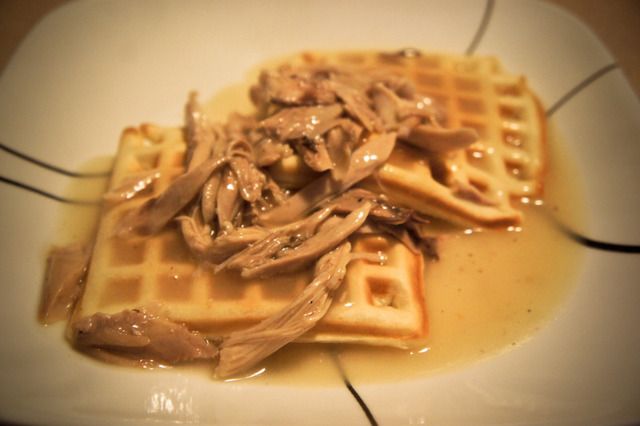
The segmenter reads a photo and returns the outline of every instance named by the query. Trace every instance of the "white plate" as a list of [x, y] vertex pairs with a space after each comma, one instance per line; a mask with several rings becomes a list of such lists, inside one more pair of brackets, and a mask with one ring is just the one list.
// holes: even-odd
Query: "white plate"
[[[146, 120], [169, 125], [180, 123], [186, 92], [195, 89], [206, 95], [241, 80], [248, 69], [270, 57], [313, 48], [395, 48], [413, 46], [462, 53], [468, 50], [499, 56], [510, 71], [526, 74], [546, 106], [554, 106], [564, 95], [593, 75], [593, 80], [552, 114], [579, 166], [579, 180], [586, 182], [588, 227], [579, 231], [599, 240], [640, 245], [640, 191], [636, 188], [640, 178], [640, 105], [609, 54], [586, 26], [554, 7], [540, 2], [379, 2], [341, 1], [305, 2], [201, 2], [139, 1], [135, 2], [74, 2], [54, 11], [38, 24], [25, 40], [0, 79], [0, 140], [5, 144], [71, 170], [89, 159], [114, 153], [121, 129]], [[0, 356], [0, 415], [4, 420], [50, 424], [245, 423], [365, 424], [369, 421], [346, 387], [266, 387], [244, 383], [220, 384], [198, 375], [167, 371], [149, 373], [107, 368], [77, 355], [61, 341], [61, 328], [44, 329], [35, 322], [45, 251], [54, 236], [60, 207], [53, 201], [3, 183], [0, 187], [2, 296], [0, 302], [1, 351]], [[377, 421], [382, 424], [477, 424], [481, 423], [618, 424], [640, 421], [640, 284], [640, 256], [585, 248], [586, 258], [575, 291], [551, 324], [518, 349], [448, 373], [396, 383], [355, 386]], [[0, 157], [0, 174], [60, 195], [69, 180], [3, 153]]]

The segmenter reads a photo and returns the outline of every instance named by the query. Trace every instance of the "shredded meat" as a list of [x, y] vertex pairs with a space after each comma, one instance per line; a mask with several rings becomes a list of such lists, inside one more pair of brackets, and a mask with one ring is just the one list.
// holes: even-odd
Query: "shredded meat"
[[181, 216], [177, 218], [182, 234], [192, 254], [197, 258], [205, 262], [212, 264], [219, 264], [233, 255], [265, 237], [268, 232], [264, 229], [259, 227], [251, 227], [237, 228], [223, 233], [213, 240], [211, 237], [211, 229], [206, 225], [198, 223], [196, 218], [188, 216]]
[[297, 246], [317, 232], [318, 227], [330, 216], [333, 211], [332, 207], [327, 207], [302, 220], [277, 228], [271, 229], [264, 237], [252, 244], [241, 252], [231, 257], [225, 262], [219, 265], [216, 269], [217, 272], [223, 269], [233, 269], [252, 268], [262, 263], [271, 258], [277, 257], [278, 253], [283, 253]]
[[318, 137], [314, 139], [306, 138], [299, 139], [295, 145], [296, 149], [302, 157], [305, 163], [314, 171], [321, 172], [332, 169], [334, 165], [331, 158], [324, 139]]
[[350, 115], [357, 120], [370, 132], [380, 132], [383, 128], [382, 121], [371, 108], [367, 99], [360, 91], [340, 82], [333, 81], [331, 86], [337, 95], [345, 104], [345, 108]]
[[473, 129], [466, 128], [452, 129], [447, 129], [430, 125], [420, 125], [411, 129], [406, 139], [407, 142], [430, 153], [441, 153], [464, 149], [478, 140], [478, 133]]
[[218, 365], [216, 369], [216, 375], [222, 379], [243, 372], [311, 329], [327, 312], [331, 304], [333, 295], [344, 279], [347, 265], [350, 260], [350, 244], [346, 242], [320, 258], [315, 267], [315, 278], [293, 302], [279, 313], [250, 328], [233, 333], [224, 339], [220, 347], [220, 356]]
[[287, 145], [276, 139], [269, 137], [262, 137], [254, 146], [256, 154], [256, 165], [260, 167], [264, 167], [272, 165], [285, 156], [287, 149]]
[[336, 212], [344, 213], [354, 211], [366, 202], [370, 202], [373, 206], [368, 216], [376, 221], [395, 225], [404, 224], [411, 216], [413, 212], [409, 209], [394, 205], [382, 194], [376, 194], [370, 191], [360, 188], [353, 188], [332, 200], [327, 204], [334, 207]]
[[328, 153], [332, 163], [331, 172], [332, 178], [336, 181], [341, 181], [345, 178], [348, 171], [352, 153], [354, 148], [361, 138], [362, 128], [350, 120], [343, 119], [338, 122], [338, 125], [327, 132], [326, 137], [326, 145]]
[[349, 166], [345, 175], [341, 181], [335, 181], [329, 173], [323, 175], [306, 186], [289, 198], [281, 205], [260, 215], [258, 219], [263, 225], [272, 225], [285, 223], [297, 220], [324, 200], [348, 189], [371, 174], [387, 160], [393, 149], [395, 142], [395, 134], [391, 133], [373, 135], [368, 142], [359, 147], [351, 156]]
[[41, 323], [48, 324], [67, 319], [81, 291], [84, 278], [86, 274], [91, 252], [89, 247], [78, 245], [53, 248], [48, 256], [45, 277], [39, 313], [39, 319]]
[[294, 69], [290, 67], [283, 67], [278, 70], [262, 72], [259, 79], [259, 84], [252, 87], [250, 93], [252, 101], [262, 110], [266, 109], [270, 104], [290, 106], [325, 104], [335, 103], [335, 94], [326, 87], [325, 81], [331, 70], [319, 68], [301, 69]]
[[240, 209], [240, 197], [239, 195], [237, 179], [232, 170], [227, 168], [222, 176], [222, 180], [217, 193], [217, 213], [219, 228], [222, 230], [228, 230], [233, 228], [233, 222]]
[[[333, 293], [343, 279], [350, 256], [350, 236], [356, 233], [383, 232], [398, 239], [413, 251], [424, 250], [430, 256], [437, 257], [435, 236], [429, 233], [422, 217], [408, 209], [392, 203], [383, 195], [363, 188], [374, 186], [377, 170], [387, 161], [398, 141], [420, 147], [436, 179], [450, 186], [458, 197], [482, 204], [486, 201], [482, 193], [448, 169], [450, 153], [467, 147], [479, 138], [474, 129], [444, 129], [442, 112], [406, 78], [381, 70], [312, 65], [297, 67], [286, 66], [262, 73], [249, 95], [259, 111], [253, 116], [234, 114], [223, 124], [209, 122], [194, 93], [190, 95], [185, 110], [185, 134], [188, 145], [184, 172], [160, 195], [150, 199], [124, 216], [117, 229], [120, 237], [155, 234], [173, 220], [177, 221], [183, 238], [195, 258], [214, 267], [212, 271], [235, 270], [244, 278], [265, 277], [315, 265], [315, 277], [299, 297], [280, 313], [249, 329], [233, 333], [222, 341], [217, 376], [224, 377], [238, 374], [314, 327], [330, 306]], [[217, 356], [215, 348], [203, 337], [161, 316], [137, 310], [111, 315], [97, 314], [73, 324], [76, 345], [114, 352], [120, 356], [150, 358], [172, 363]], [[125, 184], [106, 198], [125, 202], [154, 183], [152, 174]], [[304, 179], [289, 176], [291, 163], [301, 168]]]
[[266, 181], [264, 174], [258, 169], [252, 161], [245, 157], [235, 156], [230, 160], [230, 167], [237, 179], [239, 193], [243, 199], [249, 202], [254, 202], [260, 197], [264, 185]]
[[210, 158], [192, 170], [178, 177], [160, 196], [152, 198], [147, 201], [138, 208], [125, 215], [119, 225], [117, 234], [125, 237], [130, 234], [135, 233], [142, 235], [150, 235], [159, 231], [198, 194], [202, 186], [213, 172], [228, 161], [224, 158]]
[[217, 210], [217, 195], [220, 188], [222, 178], [220, 170], [212, 172], [212, 174], [203, 186], [200, 195], [201, 198], [200, 202], [200, 206], [203, 222], [209, 224], [213, 223]]
[[139, 195], [151, 187], [154, 182], [160, 177], [160, 173], [157, 171], [151, 171], [125, 180], [121, 185], [116, 188], [111, 190], [103, 195], [103, 200], [109, 203], [115, 204], [129, 200]]
[[216, 135], [207, 118], [197, 101], [197, 94], [194, 92], [190, 94], [185, 110], [186, 119], [187, 149], [187, 170], [191, 170], [196, 167], [209, 158], [213, 149], [216, 139]]
[[238, 265], [238, 262], [227, 265], [237, 265], [241, 268], [241, 276], [245, 278], [263, 277], [279, 273], [287, 273], [300, 269], [343, 242], [364, 223], [371, 208], [371, 203], [365, 203], [362, 207], [350, 213], [347, 217], [329, 222], [331, 226], [322, 226], [322, 232], [317, 232], [308, 238], [301, 241], [299, 235], [289, 244], [282, 247], [269, 257], [260, 254], [244, 258], [239, 254], [242, 264]]
[[183, 325], [177, 323], [145, 310], [126, 310], [113, 315], [99, 313], [78, 320], [72, 326], [72, 338], [75, 345], [81, 348], [101, 349], [126, 358], [142, 359], [165, 363], [173, 364], [200, 359], [213, 359], [217, 354], [217, 349], [198, 333], [191, 331]]
[[333, 127], [331, 120], [336, 119], [342, 113], [343, 109], [339, 104], [334, 104], [327, 106], [297, 107], [283, 109], [277, 113], [262, 121], [261, 126], [270, 134], [278, 137], [282, 140], [294, 140], [304, 138], [312, 140], [321, 135], [328, 130], [327, 126]]

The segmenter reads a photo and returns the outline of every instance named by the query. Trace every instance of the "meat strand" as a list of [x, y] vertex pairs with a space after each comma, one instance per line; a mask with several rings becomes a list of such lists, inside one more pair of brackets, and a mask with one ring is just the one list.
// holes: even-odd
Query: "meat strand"
[[187, 148], [186, 163], [187, 161], [187, 170], [191, 170], [199, 165], [211, 156], [216, 137], [212, 127], [197, 101], [197, 94], [193, 91], [189, 97], [185, 110], [186, 120]]
[[396, 137], [394, 133], [373, 134], [368, 141], [351, 154], [349, 166], [344, 178], [340, 181], [335, 181], [330, 174], [325, 174], [310, 183], [288, 199], [281, 205], [260, 215], [257, 221], [268, 226], [286, 223], [298, 220], [306, 213], [323, 201], [341, 192], [345, 191], [371, 174], [387, 160], [393, 149]]
[[231, 257], [225, 262], [216, 268], [216, 272], [225, 269], [234, 269], [251, 268], [263, 263], [267, 259], [272, 258], [277, 256], [277, 254], [296, 247], [316, 233], [318, 228], [330, 215], [333, 211], [333, 207], [326, 207], [304, 219], [281, 227], [269, 230], [268, 234], [241, 252]]
[[91, 252], [89, 247], [75, 244], [74, 245], [52, 249], [48, 257], [45, 278], [39, 311], [39, 319], [41, 323], [48, 324], [67, 319], [81, 291], [84, 278], [86, 274]]
[[430, 153], [443, 153], [463, 149], [469, 146], [478, 140], [478, 133], [473, 129], [468, 128], [448, 129], [432, 125], [420, 125], [411, 129], [406, 139], [407, 142]]
[[332, 81], [331, 87], [337, 95], [345, 104], [345, 108], [349, 114], [357, 120], [370, 132], [379, 132], [383, 130], [383, 125], [382, 121], [371, 108], [367, 100], [366, 94], [354, 88], [340, 82]]
[[339, 117], [343, 110], [339, 103], [327, 106], [297, 107], [284, 109], [266, 119], [261, 122], [261, 127], [265, 129], [268, 133], [276, 136], [283, 140], [292, 140], [304, 138], [313, 139], [327, 131], [326, 124]]
[[265, 237], [269, 233], [265, 229], [257, 227], [251, 227], [237, 228], [219, 235], [214, 239], [212, 239], [210, 229], [207, 225], [199, 224], [193, 217], [187, 216], [181, 216], [175, 219], [179, 222], [183, 237], [192, 254], [197, 258], [205, 262], [216, 265], [224, 261], [236, 253]]
[[117, 227], [116, 234], [121, 237], [133, 234], [146, 235], [154, 234], [160, 230], [181, 210], [196, 196], [205, 182], [213, 172], [228, 161], [224, 158], [210, 158], [192, 170], [178, 177], [160, 196], [149, 199], [138, 208], [125, 215]]
[[250, 95], [255, 105], [264, 110], [270, 105], [296, 106], [320, 104], [330, 104], [336, 101], [335, 94], [327, 88], [325, 82], [331, 71], [327, 69], [319, 68], [301, 69], [295, 70], [289, 67], [283, 67], [278, 70], [262, 72], [259, 78], [259, 83], [251, 88]]
[[396, 225], [404, 224], [413, 214], [412, 210], [392, 204], [384, 195], [375, 193], [361, 188], [355, 188], [345, 192], [341, 195], [330, 201], [326, 204], [334, 207], [336, 212], [343, 213], [349, 213], [360, 207], [366, 202], [371, 202], [373, 206], [370, 212], [369, 217], [378, 222]]
[[216, 203], [217, 207], [217, 213], [219, 229], [222, 231], [234, 228], [233, 221], [239, 211], [241, 199], [239, 193], [237, 180], [231, 169], [226, 168], [223, 173], [221, 183], [218, 190]]
[[334, 165], [328, 151], [327, 146], [323, 138], [318, 137], [314, 139], [304, 138], [298, 141], [295, 145], [297, 150], [301, 155], [305, 163], [313, 170], [317, 172], [322, 172], [328, 170], [333, 169]]
[[74, 344], [80, 348], [91, 349], [101, 349], [125, 358], [173, 364], [200, 359], [213, 359], [217, 354], [217, 349], [204, 338], [200, 333], [191, 331], [185, 326], [172, 321], [143, 309], [124, 310], [114, 315], [99, 313], [78, 320], [72, 326], [72, 336]]
[[153, 183], [160, 177], [160, 172], [155, 170], [143, 174], [126, 179], [124, 181], [120, 186], [105, 193], [102, 198], [105, 202], [115, 204], [129, 200], [141, 194], [146, 190], [152, 187]]
[[332, 221], [330, 226], [322, 226], [322, 231], [316, 233], [296, 246], [288, 249], [278, 251], [275, 256], [269, 258], [265, 257], [254, 258], [252, 263], [241, 268], [241, 276], [245, 278], [264, 277], [279, 273], [286, 273], [301, 269], [311, 263], [319, 257], [337, 246], [364, 224], [371, 207], [371, 203], [367, 203], [344, 218]]
[[233, 333], [224, 339], [220, 347], [219, 363], [216, 369], [216, 375], [221, 378], [229, 377], [243, 372], [255, 365], [287, 344], [301, 336], [314, 327], [317, 322], [326, 314], [332, 302], [332, 297], [344, 279], [347, 265], [350, 260], [350, 244], [345, 242], [319, 259], [316, 266], [314, 279], [296, 299], [288, 306], [277, 314], [248, 329]]
[[239, 193], [244, 200], [251, 203], [256, 201], [260, 197], [264, 184], [265, 186], [266, 179], [264, 175], [260, 170], [256, 168], [255, 164], [245, 157], [235, 156], [230, 160], [230, 166], [237, 179]]

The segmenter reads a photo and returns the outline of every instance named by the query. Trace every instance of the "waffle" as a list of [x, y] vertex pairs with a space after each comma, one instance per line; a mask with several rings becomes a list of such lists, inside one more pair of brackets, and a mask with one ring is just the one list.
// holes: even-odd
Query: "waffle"
[[[473, 57], [437, 54], [418, 54], [408, 55], [359, 52], [345, 52], [334, 54], [304, 54], [292, 59], [294, 63], [315, 63], [383, 69], [408, 77], [415, 83], [418, 93], [428, 96], [445, 111], [441, 124], [447, 128], [473, 127], [478, 133], [480, 139], [465, 150], [461, 150], [447, 159], [447, 169], [455, 171], [455, 179], [465, 185], [470, 185], [482, 195], [482, 201], [462, 197], [451, 184], [439, 181], [434, 175], [424, 153], [401, 143], [379, 173], [377, 185], [393, 199], [426, 214], [465, 226], [505, 226], [517, 224], [522, 220], [521, 213], [511, 206], [512, 199], [538, 196], [542, 190], [542, 176], [544, 167], [545, 125], [544, 113], [536, 97], [527, 86], [524, 77], [511, 75], [504, 71], [497, 59], [490, 57]], [[292, 169], [287, 172], [294, 176], [297, 172]]]
[[[84, 293], [74, 313], [74, 319], [100, 312], [111, 314], [127, 309], [159, 305], [169, 317], [211, 337], [221, 336], [254, 324], [281, 310], [312, 280], [311, 271], [274, 277], [266, 280], [244, 280], [235, 272], [226, 270], [215, 275], [211, 268], [194, 261], [177, 228], [172, 225], [158, 234], [147, 238], [121, 239], [114, 234], [121, 217], [150, 197], [160, 194], [176, 176], [182, 173], [186, 146], [180, 129], [167, 129], [146, 125], [138, 129], [130, 128], [123, 132], [110, 187], [117, 188], [133, 176], [156, 172], [160, 175], [140, 198], [105, 207], [99, 228]], [[335, 297], [333, 306], [312, 332], [301, 338], [307, 341], [338, 342], [352, 341], [399, 346], [426, 334], [426, 318], [422, 276], [423, 270], [422, 258], [413, 254], [401, 244], [379, 235], [363, 235], [354, 239], [354, 252], [384, 253], [388, 261], [383, 265], [357, 259], [351, 263], [344, 282]]]

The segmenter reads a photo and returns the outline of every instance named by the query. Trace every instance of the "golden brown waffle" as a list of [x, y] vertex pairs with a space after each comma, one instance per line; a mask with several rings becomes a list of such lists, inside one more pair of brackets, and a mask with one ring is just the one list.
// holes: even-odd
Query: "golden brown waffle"
[[[310, 272], [279, 276], [263, 280], [243, 280], [237, 273], [225, 271], [214, 275], [211, 268], [194, 262], [176, 227], [171, 227], [152, 237], [135, 239], [120, 239], [114, 235], [119, 219], [151, 196], [159, 194], [182, 171], [185, 145], [180, 129], [163, 129], [152, 126], [143, 126], [139, 129], [127, 129], [123, 133], [110, 187], [117, 188], [130, 177], [158, 171], [160, 176], [143, 196], [105, 209], [100, 224], [84, 293], [74, 313], [75, 319], [99, 312], [114, 313], [127, 309], [160, 305], [170, 318], [213, 337], [252, 325], [284, 308], [312, 279]], [[358, 237], [354, 245], [357, 252], [382, 253], [388, 261], [383, 265], [355, 259], [349, 266], [346, 278], [335, 299], [335, 303], [311, 334], [303, 336], [303, 340], [340, 342], [347, 341], [403, 346], [408, 340], [424, 336], [427, 328], [422, 276], [422, 258], [411, 253], [404, 245], [381, 236], [371, 235]]]
[[494, 57], [474, 57], [424, 53], [416, 55], [385, 54], [365, 52], [345, 52], [328, 54], [303, 54], [292, 60], [297, 63], [316, 63], [386, 69], [409, 78], [415, 83], [418, 93], [429, 96], [437, 106], [444, 110], [444, 119], [441, 124], [447, 128], [473, 127], [481, 138], [470, 147], [447, 159], [447, 165], [457, 181], [472, 186], [482, 194], [483, 203], [461, 195], [449, 184], [436, 179], [424, 154], [410, 147], [399, 146], [379, 173], [378, 183], [390, 197], [421, 212], [463, 225], [500, 226], [516, 224], [521, 221], [521, 214], [510, 205], [513, 198], [538, 196], [542, 189], [542, 177], [544, 166], [545, 118], [538, 100], [528, 87], [524, 77], [507, 74]]

